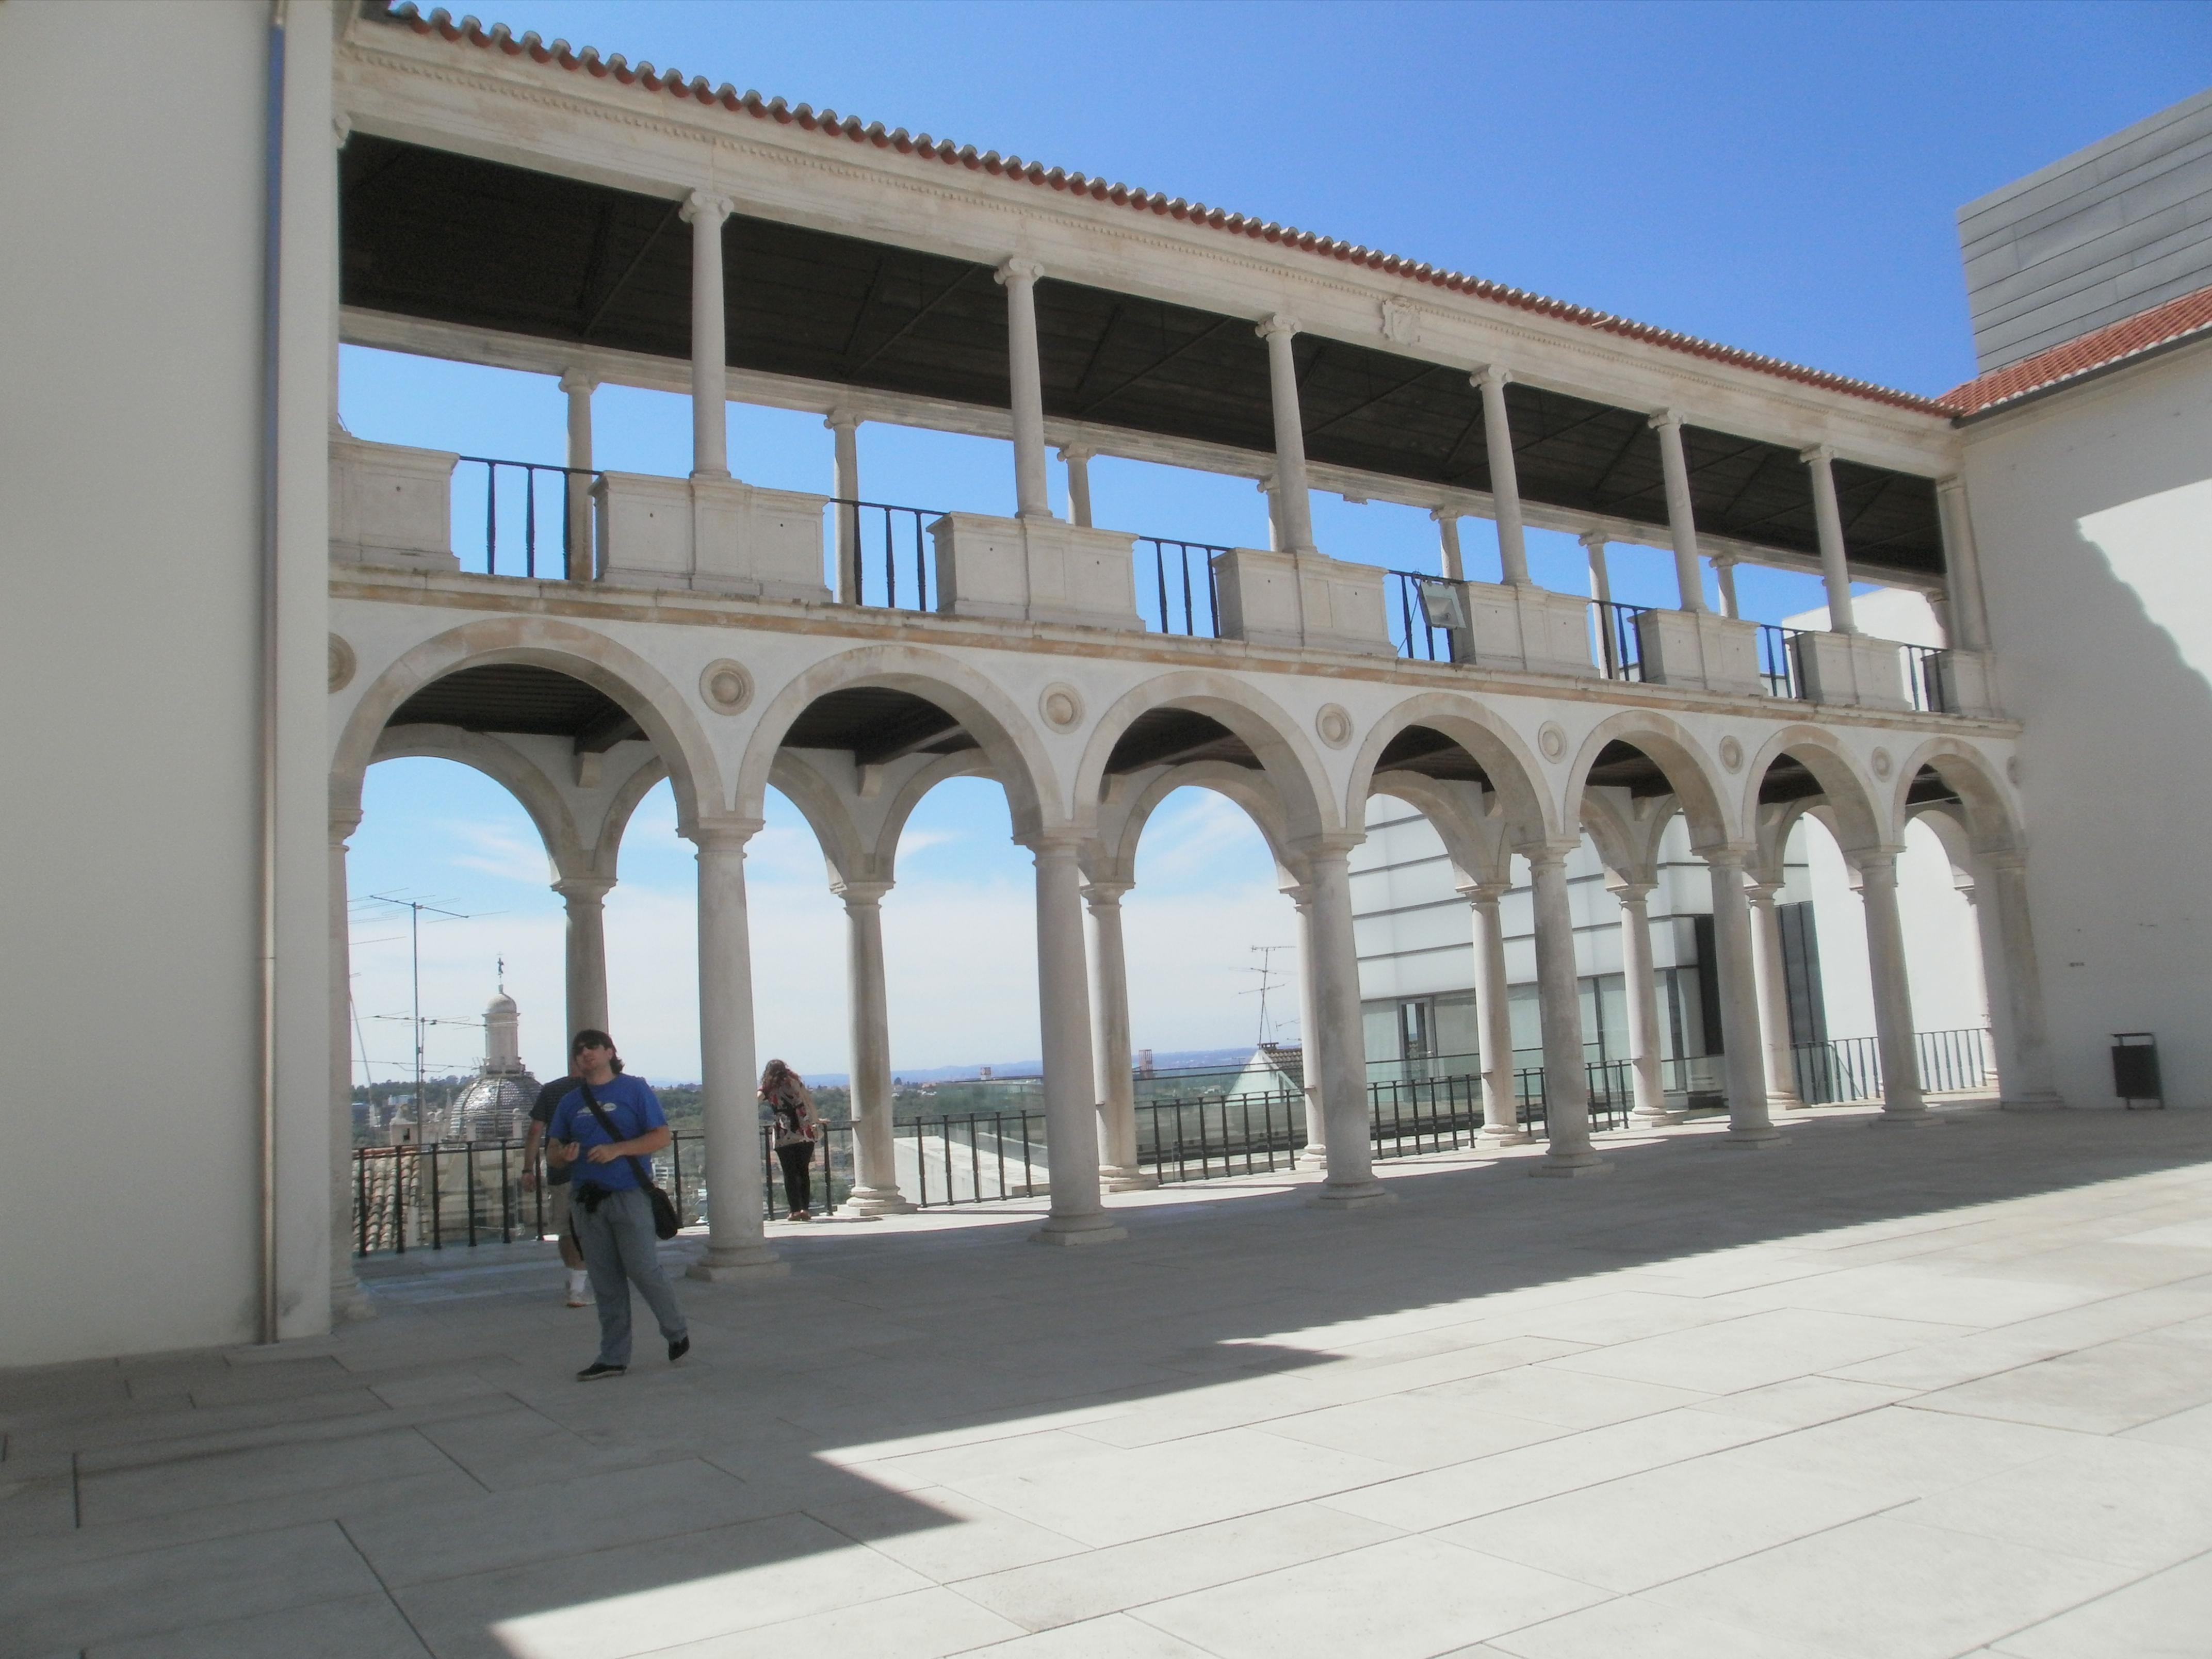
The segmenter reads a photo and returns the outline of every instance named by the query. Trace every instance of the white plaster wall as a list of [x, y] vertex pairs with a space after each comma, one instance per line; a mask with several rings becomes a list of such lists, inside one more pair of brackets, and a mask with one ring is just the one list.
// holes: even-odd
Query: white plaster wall
[[2111, 1032], [2148, 1029], [2159, 1036], [2169, 1104], [2212, 1103], [2212, 924], [2203, 826], [2212, 820], [2212, 345], [2198, 344], [1966, 428], [1966, 476], [2004, 703], [2027, 726], [2019, 750], [2030, 850], [2027, 877], [2059, 1092], [2074, 1106], [2113, 1106], [2107, 1048]]
[[[0, 668], [15, 791], [0, 836], [8, 949], [0, 954], [0, 1001], [20, 1034], [1, 1117], [11, 1151], [0, 1170], [0, 1365], [250, 1340], [257, 1328], [258, 1174], [256, 1094], [259, 337], [266, 6], [250, 0], [83, 5], [18, 0], [0, 13], [0, 518], [11, 627]], [[319, 486], [288, 502], [284, 752], [296, 766], [284, 781], [280, 907], [283, 1300], [291, 1331], [319, 1326], [327, 1313], [321, 845], [322, 553], [304, 567], [299, 551], [325, 536]], [[319, 24], [301, 94], [322, 167], [330, 159], [328, 14], [295, 6]], [[329, 372], [325, 346], [286, 383], [289, 406], [308, 405], [319, 443]], [[303, 206], [301, 280], [327, 285], [330, 222]], [[287, 338], [321, 339], [331, 312], [326, 285], [287, 319]]]

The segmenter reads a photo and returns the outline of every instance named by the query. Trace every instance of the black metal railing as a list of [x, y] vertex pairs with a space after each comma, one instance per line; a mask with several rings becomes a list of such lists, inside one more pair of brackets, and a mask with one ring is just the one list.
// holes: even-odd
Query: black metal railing
[[1261, 1173], [1294, 1165], [1297, 1153], [1308, 1142], [1303, 1094], [1285, 1090], [1264, 1094], [1245, 1094], [1225, 1098], [1206, 1096], [1148, 1102], [1138, 1107], [1138, 1165], [1164, 1183]]
[[[562, 580], [573, 572], [588, 580], [599, 569], [591, 488], [600, 474], [593, 471], [492, 458], [459, 455], [453, 479], [455, 550], [465, 568], [480, 565], [485, 574]], [[480, 521], [484, 528], [481, 549], [471, 545], [468, 527]], [[483, 507], [479, 514], [470, 499], [481, 477]], [[500, 568], [503, 548], [508, 568]]]
[[1394, 570], [1386, 573], [1392, 589], [1386, 605], [1386, 622], [1399, 655], [1419, 660], [1455, 660], [1452, 635], [1468, 627], [1462, 584], [1445, 577]]
[[1799, 653], [1802, 631], [1771, 624], [1759, 624], [1759, 675], [1768, 695], [1778, 699], [1796, 700], [1804, 697], [1804, 683]]
[[[1877, 1041], [1872, 1037], [1855, 1037], [1796, 1046], [1792, 1050], [1794, 1078], [1799, 1097], [1808, 1104], [1843, 1103], [1880, 1098], [1884, 1091]], [[1915, 1033], [1920, 1088], [1926, 1093], [1968, 1092], [1987, 1088], [1996, 1078], [1988, 1030], [1983, 1027]]]
[[1591, 603], [1593, 625], [1596, 636], [1595, 662], [1607, 679], [1638, 683], [1644, 678], [1637, 618], [1653, 608], [1607, 600], [1597, 600]]
[[[466, 1247], [546, 1237], [551, 1210], [544, 1182], [532, 1179], [524, 1140], [437, 1142], [353, 1149], [353, 1230], [359, 1255]], [[685, 1225], [705, 1218], [703, 1139], [696, 1132], [674, 1133], [669, 1146], [651, 1158], [655, 1181], [668, 1190]]]
[[1138, 607], [1148, 629], [1200, 637], [1219, 637], [1218, 591], [1212, 562], [1214, 556], [1230, 551], [1227, 547], [1156, 537], [1134, 538], [1134, 577]]
[[921, 1207], [934, 1207], [1034, 1195], [1048, 1188], [1044, 1113], [1020, 1112], [917, 1120], [897, 1125], [893, 1140], [899, 1188]]
[[841, 603], [927, 612], [933, 606], [928, 522], [945, 516], [943, 510], [834, 497], [828, 505], [829, 566], [833, 574], [832, 591]]
[[1956, 713], [1957, 708], [1951, 683], [1949, 653], [1942, 648], [1907, 644], [1900, 647], [1909, 699], [1912, 708], [1924, 712]]
[[[854, 1141], [850, 1123], [819, 1123], [815, 1153], [810, 1165], [810, 1214], [834, 1215], [841, 1198], [848, 1196], [854, 1184]], [[774, 1148], [772, 1126], [763, 1123], [760, 1129], [764, 1216], [773, 1220], [787, 1213], [787, 1205], [781, 1160]]]

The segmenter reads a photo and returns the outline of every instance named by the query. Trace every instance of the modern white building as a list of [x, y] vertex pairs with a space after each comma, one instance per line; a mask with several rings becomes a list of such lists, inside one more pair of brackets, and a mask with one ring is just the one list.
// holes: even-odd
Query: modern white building
[[[1051, 1243], [1109, 1244], [1120, 1234], [1103, 1192], [1136, 1174], [1120, 900], [1152, 806], [1187, 784], [1242, 802], [1269, 838], [1304, 929], [1309, 1115], [1326, 1132], [1322, 1205], [1375, 1203], [1352, 873], [1378, 796], [1419, 810], [1448, 854], [1474, 959], [1491, 1138], [1516, 1134], [1510, 956], [1532, 955], [1553, 1176], [1592, 1173], [1583, 982], [1614, 939], [1637, 1109], [1664, 1121], [1660, 970], [1680, 995], [1683, 925], [1642, 926], [1652, 893], [1711, 917], [1697, 972], [1735, 1146], [1773, 1144], [1779, 1018], [1771, 899], [1789, 893], [1790, 830], [1810, 812], [1850, 864], [1889, 1124], [1926, 1123], [1912, 1048], [1927, 1020], [1898, 872], [1923, 819], [1975, 887], [1996, 1066], [2008, 1104], [2111, 1107], [2110, 1033], [2157, 1032], [2173, 1105], [2212, 1099], [2200, 847], [2212, 736], [2203, 550], [2212, 507], [2212, 293], [2195, 291], [1932, 400], [1677, 335], [1228, 210], [451, 18], [313, 0], [84, 4], [0, 4], [0, 505], [16, 628], [1, 665], [27, 802], [6, 818], [6, 1006], [21, 1030], [0, 1203], [0, 1364], [313, 1334], [356, 1305], [347, 1233], [346, 857], [368, 767], [392, 755], [444, 755], [500, 779], [532, 814], [570, 915], [568, 1024], [604, 1023], [601, 916], [631, 809], [665, 777], [696, 852], [709, 1279], [777, 1273], [762, 1230], [744, 852], [774, 787], [814, 824], [848, 913], [860, 1206], [897, 1206], [880, 927], [905, 815], [945, 777], [992, 777], [1034, 858]], [[341, 340], [542, 374], [569, 397], [568, 467], [501, 473], [536, 503], [461, 566], [453, 499], [495, 468], [444, 453], [356, 441], [332, 416]], [[1247, 477], [1269, 489], [1269, 546], [1154, 543], [1092, 521], [1085, 467], [1101, 454]], [[853, 432], [867, 422], [984, 434], [1009, 443], [1005, 495], [928, 519], [867, 507]], [[1671, 550], [1680, 604], [1632, 614], [1529, 580], [1523, 526]], [[621, 475], [592, 465], [592, 393], [611, 383], [687, 394], [696, 444], [686, 476]], [[1425, 507], [1447, 529], [1400, 579], [1316, 545], [1312, 488]], [[1752, 560], [1821, 574], [1829, 608], [1779, 660], [1759, 626], [1706, 607], [1705, 564]], [[726, 431], [733, 398], [823, 416], [823, 491], [755, 489]], [[1853, 580], [1927, 594], [1945, 618], [1942, 651], [1911, 654], [1854, 611]], [[1504, 580], [1463, 580], [1455, 522], [1495, 520]], [[1576, 863], [1595, 856], [1630, 917], [1614, 927]], [[1516, 876], [1530, 884], [1530, 946], [1498, 915]], [[1050, 508], [1055, 451], [1073, 510]]]

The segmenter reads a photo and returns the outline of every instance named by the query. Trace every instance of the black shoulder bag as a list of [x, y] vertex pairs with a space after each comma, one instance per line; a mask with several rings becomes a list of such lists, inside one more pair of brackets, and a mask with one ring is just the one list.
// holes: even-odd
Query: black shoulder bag
[[[676, 1208], [667, 1192], [651, 1180], [651, 1174], [644, 1161], [633, 1154], [625, 1158], [640, 1188], [647, 1194], [652, 1210], [656, 1237], [662, 1240], [675, 1238], [680, 1229]], [[625, 1138], [617, 1133], [614, 1125], [588, 1084], [579, 1085], [586, 1106], [611, 1144]]]

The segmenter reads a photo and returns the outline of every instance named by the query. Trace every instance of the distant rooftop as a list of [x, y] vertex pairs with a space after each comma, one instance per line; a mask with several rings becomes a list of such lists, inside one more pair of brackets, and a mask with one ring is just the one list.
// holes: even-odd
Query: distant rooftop
[[1958, 221], [1979, 369], [1985, 377], [2212, 284], [2212, 90], [2198, 94], [1960, 209]]

